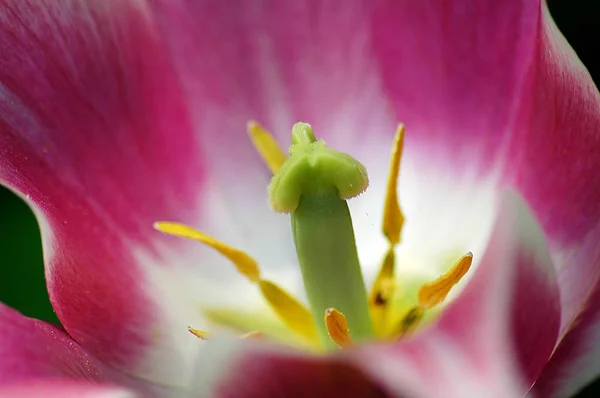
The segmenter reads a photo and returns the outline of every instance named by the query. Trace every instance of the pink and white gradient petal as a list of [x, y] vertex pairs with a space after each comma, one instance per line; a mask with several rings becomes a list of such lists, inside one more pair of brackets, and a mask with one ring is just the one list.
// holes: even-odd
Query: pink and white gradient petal
[[490, 242], [474, 275], [458, 298], [449, 305], [440, 318], [433, 326], [407, 341], [400, 341], [391, 347], [385, 346], [366, 348], [362, 359], [367, 365], [364, 369], [390, 386], [397, 392], [425, 398], [441, 396], [452, 397], [523, 397], [542, 370], [553, 350], [558, 337], [560, 314], [558, 289], [544, 236], [531, 211], [516, 194], [507, 193], [499, 210]]
[[[154, 278], [157, 272], [168, 272], [168, 259], [161, 258], [156, 246], [176, 244], [152, 230], [152, 222], [158, 219], [193, 218], [203, 177], [203, 168], [197, 152], [196, 136], [188, 121], [187, 110], [169, 60], [160, 41], [145, 3], [138, 1], [43, 1], [2, 0], [0, 4], [0, 52], [5, 53], [0, 70], [0, 182], [20, 194], [32, 207], [41, 225], [50, 300], [69, 335], [105, 362], [131, 374], [167, 384], [185, 385], [187, 363], [195, 352], [188, 345], [186, 326], [196, 318], [178, 319], [165, 310], [183, 311], [183, 306], [176, 302], [166, 305]], [[155, 261], [142, 262], [140, 253]]]

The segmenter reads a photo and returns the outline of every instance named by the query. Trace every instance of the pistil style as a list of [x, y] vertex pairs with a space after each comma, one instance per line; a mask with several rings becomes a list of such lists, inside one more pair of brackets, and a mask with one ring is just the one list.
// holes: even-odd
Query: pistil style
[[275, 211], [291, 213], [291, 221], [294, 240], [306, 292], [321, 344], [325, 346], [338, 346], [331, 339], [326, 325], [323, 321], [323, 316], [330, 307], [345, 315], [351, 340], [358, 342], [373, 338], [373, 328], [368, 305], [367, 295], [358, 259], [351, 217], [346, 200], [363, 192], [369, 183], [364, 166], [348, 155], [331, 150], [321, 141], [317, 141], [310, 126], [304, 123], [298, 123], [293, 126], [290, 156], [275, 175], [269, 187], [270, 201]]

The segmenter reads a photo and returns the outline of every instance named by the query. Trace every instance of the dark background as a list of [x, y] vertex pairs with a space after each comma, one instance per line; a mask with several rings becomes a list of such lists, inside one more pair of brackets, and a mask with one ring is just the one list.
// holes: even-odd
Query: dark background
[[[33, 214], [21, 200], [0, 186], [0, 301], [12, 306], [28, 316], [58, 323], [47, 296], [45, 284], [39, 230]], [[552, 14], [558, 26], [589, 70], [597, 86], [600, 82], [600, 8], [597, 4], [598, 0], [549, 0], [548, 3]], [[600, 397], [600, 380], [580, 393], [577, 397]]]

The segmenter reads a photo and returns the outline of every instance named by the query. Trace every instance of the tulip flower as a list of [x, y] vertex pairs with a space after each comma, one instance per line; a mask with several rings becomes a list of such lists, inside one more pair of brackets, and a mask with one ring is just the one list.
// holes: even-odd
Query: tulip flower
[[0, 182], [23, 198], [34, 211], [41, 229], [48, 292], [61, 327], [25, 317], [6, 306], [0, 307], [0, 396], [149, 397], [401, 396], [406, 397], [570, 397], [600, 374], [600, 284], [600, 94], [540, 0], [421, 1], [1, 0], [0, 7]]

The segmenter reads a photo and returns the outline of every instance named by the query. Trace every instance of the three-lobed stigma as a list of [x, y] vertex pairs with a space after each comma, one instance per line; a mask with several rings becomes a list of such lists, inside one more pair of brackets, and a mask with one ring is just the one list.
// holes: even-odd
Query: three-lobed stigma
[[[397, 191], [404, 140], [404, 126], [399, 124], [393, 143], [383, 212], [382, 231], [388, 242], [388, 249], [374, 283], [367, 294], [358, 258], [351, 216], [346, 200], [363, 193], [368, 185], [367, 171], [361, 163], [349, 155], [328, 148], [323, 141], [317, 139], [310, 125], [306, 123], [296, 123], [292, 129], [292, 144], [289, 148], [289, 157], [282, 151], [273, 136], [255, 121], [247, 123], [250, 139], [267, 166], [274, 175], [268, 188], [269, 202], [274, 211], [289, 214], [294, 241], [309, 307], [274, 282], [263, 278], [257, 261], [248, 254], [186, 225], [170, 222], [156, 222], [155, 228], [164, 233], [198, 241], [217, 251], [231, 262], [240, 274], [256, 286], [273, 312], [302, 345], [322, 348], [347, 348], [376, 338], [396, 339], [413, 332], [422, 323], [425, 316], [444, 301], [450, 291], [468, 271], [472, 262], [472, 253], [462, 256], [449, 271], [433, 281], [421, 284], [413, 307], [399, 306], [395, 298], [397, 291], [395, 275], [396, 265], [395, 250], [401, 242], [404, 215], [401, 210]], [[242, 338], [279, 337], [251, 326], [241, 328], [245, 333]], [[211, 338], [211, 333], [190, 327], [189, 331], [200, 339], [207, 340]], [[243, 314], [234, 312], [228, 323], [239, 326], [244, 324]]]

